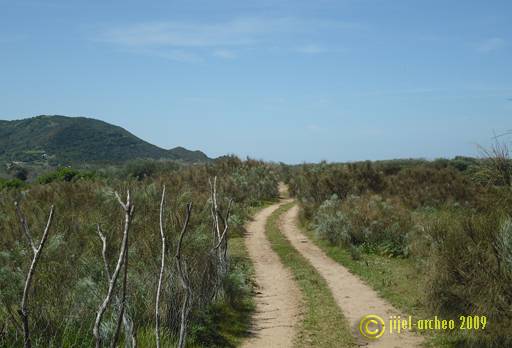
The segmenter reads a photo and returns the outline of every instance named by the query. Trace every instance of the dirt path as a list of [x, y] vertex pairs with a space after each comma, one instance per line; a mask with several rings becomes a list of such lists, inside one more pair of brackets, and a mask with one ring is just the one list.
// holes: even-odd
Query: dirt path
[[344, 267], [327, 256], [320, 248], [315, 245], [301, 232], [297, 226], [298, 206], [294, 206], [281, 217], [281, 230], [291, 243], [316, 269], [327, 282], [335, 300], [349, 322], [354, 334], [358, 339], [359, 345], [366, 345], [370, 347], [394, 348], [398, 347], [402, 348], [418, 347], [422, 342], [421, 338], [413, 334], [388, 335], [388, 329], [381, 338], [373, 341], [363, 340], [359, 334], [358, 328], [361, 318], [366, 315], [375, 314], [383, 318], [388, 328], [390, 315], [400, 315], [399, 311], [378, 296], [376, 292], [351, 273]]
[[256, 313], [253, 320], [252, 336], [241, 347], [259, 347], [263, 348], [278, 347], [293, 347], [293, 340], [295, 336], [295, 327], [299, 320], [299, 307], [301, 299], [300, 291], [293, 279], [291, 274], [281, 263], [277, 254], [272, 250], [271, 245], [265, 235], [265, 225], [268, 218], [281, 204], [288, 201], [283, 201], [279, 204], [275, 204], [259, 212], [247, 227], [248, 234], [245, 241], [249, 254], [254, 264], [256, 281], [258, 288], [256, 299]]

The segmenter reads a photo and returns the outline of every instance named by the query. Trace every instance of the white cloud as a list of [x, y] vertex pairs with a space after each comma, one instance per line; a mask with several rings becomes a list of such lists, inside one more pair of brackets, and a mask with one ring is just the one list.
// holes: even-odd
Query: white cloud
[[234, 51], [222, 49], [221, 49], [213, 51], [213, 55], [216, 57], [229, 60], [237, 58], [237, 54]]
[[241, 45], [246, 45], [251, 43], [267, 29], [263, 22], [252, 20], [235, 20], [230, 22], [215, 24], [206, 24], [186, 22], [156, 22], [137, 24], [132, 26], [110, 29], [103, 34], [103, 40], [105, 41], [128, 46], [164, 46], [187, 47], [207, 47]]
[[317, 124], [310, 124], [306, 126], [306, 129], [311, 132], [315, 133], [324, 132], [326, 129], [323, 127]]
[[204, 60], [203, 57], [193, 52], [188, 50], [178, 49], [162, 49], [148, 48], [145, 47], [141, 48], [127, 48], [127, 52], [149, 56], [157, 57], [165, 59], [177, 61], [182, 62], [200, 62]]
[[477, 49], [479, 52], [486, 53], [490, 53], [498, 50], [501, 49], [506, 46], [506, 42], [503, 38], [493, 37], [495, 38], [490, 38], [485, 40], [479, 44], [477, 45]]
[[307, 54], [317, 54], [324, 53], [328, 50], [323, 47], [315, 44], [309, 44], [305, 45], [297, 47], [297, 52]]
[[295, 42], [320, 36], [326, 33], [357, 29], [358, 25], [353, 23], [286, 17], [241, 17], [226, 21], [209, 23], [185, 21], [148, 22], [125, 26], [114, 27], [103, 31], [96, 40], [131, 49], [145, 49], [158, 50], [167, 49], [178, 50], [183, 53], [199, 55], [203, 56], [208, 55], [226, 59], [233, 59], [237, 57], [236, 51], [242, 49], [250, 49], [280, 47], [292, 51], [309, 54], [317, 54], [326, 51], [323, 47], [313, 44], [298, 46]]

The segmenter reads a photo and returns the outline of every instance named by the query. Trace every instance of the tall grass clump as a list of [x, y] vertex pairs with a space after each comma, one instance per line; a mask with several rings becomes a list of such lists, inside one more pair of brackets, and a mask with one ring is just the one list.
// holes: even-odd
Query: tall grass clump
[[460, 315], [470, 315], [487, 316], [489, 325], [485, 330], [458, 333], [467, 346], [480, 347], [503, 347], [512, 345], [512, 339], [509, 333], [512, 326], [512, 221], [509, 217], [501, 217], [496, 214], [459, 216], [459, 214], [448, 213], [440, 215], [426, 227], [426, 232], [431, 240], [431, 254], [428, 262], [427, 277], [426, 302], [432, 312], [458, 320]]

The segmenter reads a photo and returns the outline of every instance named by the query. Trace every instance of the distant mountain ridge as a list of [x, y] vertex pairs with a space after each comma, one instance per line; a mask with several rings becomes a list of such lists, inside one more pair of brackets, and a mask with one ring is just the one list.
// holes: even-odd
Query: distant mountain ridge
[[42, 115], [30, 118], [10, 121], [0, 120], [0, 160], [7, 161], [34, 161], [45, 159], [60, 164], [95, 163], [117, 163], [135, 159], [167, 159], [192, 163], [209, 161], [210, 159], [202, 151], [193, 151], [180, 147], [166, 150], [142, 140], [121, 127], [113, 125], [97, 119], [81, 117], [71, 117], [56, 115]]

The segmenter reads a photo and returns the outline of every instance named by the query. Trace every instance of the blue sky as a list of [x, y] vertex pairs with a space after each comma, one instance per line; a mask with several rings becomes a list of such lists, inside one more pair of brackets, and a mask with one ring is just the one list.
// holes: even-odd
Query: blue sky
[[0, 0], [0, 119], [16, 119], [42, 114], [56, 114], [93, 117], [122, 126], [145, 140], [165, 148], [181, 145], [193, 149], [201, 149], [212, 157], [228, 153], [290, 163], [321, 160], [336, 161], [414, 157], [436, 158], [478, 154], [476, 144], [488, 144], [492, 135], [512, 128], [512, 1], [319, 0], [198, 1], [68, 0]]

